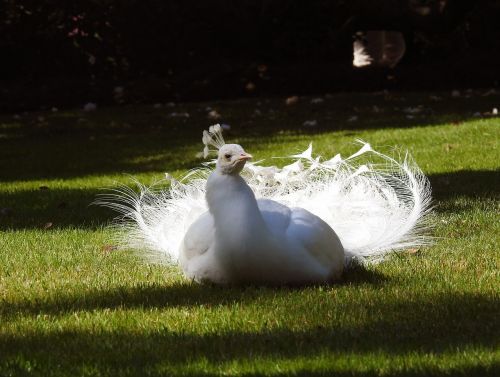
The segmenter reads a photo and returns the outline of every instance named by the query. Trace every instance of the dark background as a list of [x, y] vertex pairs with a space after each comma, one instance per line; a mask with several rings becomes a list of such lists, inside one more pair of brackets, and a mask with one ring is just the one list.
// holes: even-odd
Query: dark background
[[[64, 0], [3, 0], [0, 5], [0, 111], [13, 111], [82, 105], [90, 101], [101, 104], [164, 101], [184, 101], [266, 95], [310, 94], [341, 91], [404, 90], [446, 90], [464, 88], [494, 88], [500, 86], [500, 0], [494, 0], [331, 0], [292, 1], [288, 0], [121, 0], [68, 1]], [[352, 67], [352, 35], [359, 30], [398, 30], [404, 34], [407, 50], [403, 59], [395, 69], [380, 68], [356, 69]], [[118, 85], [124, 89], [123, 95], [117, 96], [114, 90]]]

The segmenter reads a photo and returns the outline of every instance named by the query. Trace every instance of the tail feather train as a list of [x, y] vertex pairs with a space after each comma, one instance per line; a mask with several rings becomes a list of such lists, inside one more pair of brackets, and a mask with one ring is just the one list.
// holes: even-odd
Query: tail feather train
[[[291, 207], [302, 207], [317, 215], [330, 225], [340, 238], [346, 253], [346, 263], [353, 259], [375, 262], [382, 260], [392, 251], [417, 247], [430, 243], [430, 237], [426, 236], [428, 225], [427, 217], [431, 209], [431, 191], [429, 181], [407, 153], [402, 162], [373, 150], [370, 144], [360, 141], [362, 145], [359, 151], [344, 159], [339, 154], [327, 161], [312, 156], [312, 146], [302, 153], [291, 157], [295, 162], [281, 168], [248, 163], [242, 174], [258, 198], [271, 199]], [[185, 233], [194, 220], [208, 209], [205, 200], [205, 184], [211, 169], [207, 166], [191, 171], [180, 182], [167, 175], [170, 185], [168, 190], [156, 190], [137, 183], [139, 193], [124, 185], [107, 194], [101, 195], [96, 203], [112, 208], [121, 214], [115, 223], [120, 244], [139, 250], [152, 261], [177, 263], [179, 247]], [[370, 153], [378, 163], [359, 163], [359, 158]]]

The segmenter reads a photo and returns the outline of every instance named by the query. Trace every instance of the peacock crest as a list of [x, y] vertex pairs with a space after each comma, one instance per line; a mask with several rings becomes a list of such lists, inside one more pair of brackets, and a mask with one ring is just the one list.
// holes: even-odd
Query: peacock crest
[[[202, 141], [205, 146], [203, 152], [203, 157], [206, 158], [211, 153], [217, 153], [218, 151], [225, 143], [224, 139], [222, 135], [222, 128], [219, 123], [214, 125], [210, 126], [208, 131], [204, 129], [203, 134]], [[217, 149], [210, 149], [210, 145], [216, 148]]]

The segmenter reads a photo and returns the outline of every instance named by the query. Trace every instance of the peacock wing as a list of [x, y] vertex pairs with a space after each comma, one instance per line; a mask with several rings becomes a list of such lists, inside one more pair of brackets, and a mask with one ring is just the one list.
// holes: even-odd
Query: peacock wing
[[288, 238], [302, 245], [305, 250], [319, 262], [322, 266], [339, 266], [341, 271], [344, 261], [344, 250], [339, 238], [333, 230], [327, 223], [317, 216], [302, 208], [292, 208], [291, 211], [290, 223], [286, 232]]
[[260, 211], [268, 229], [275, 235], [283, 237], [290, 223], [291, 216], [291, 212], [290, 208], [282, 204], [272, 200], [268, 199], [258, 199], [257, 202]]
[[198, 217], [191, 225], [185, 235], [181, 247], [181, 252], [180, 254], [181, 258], [187, 261], [195, 257], [203, 254], [213, 245], [215, 236], [215, 229], [213, 217], [208, 211]]

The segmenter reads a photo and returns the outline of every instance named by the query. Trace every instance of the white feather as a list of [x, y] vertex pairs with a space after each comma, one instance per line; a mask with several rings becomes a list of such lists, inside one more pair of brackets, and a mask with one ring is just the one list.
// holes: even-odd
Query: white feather
[[[337, 233], [345, 250], [347, 264], [353, 259], [376, 262], [381, 260], [391, 251], [417, 247], [428, 244], [431, 239], [426, 235], [428, 228], [427, 216], [431, 208], [430, 183], [408, 154], [400, 161], [376, 151], [367, 143], [360, 141], [362, 145], [359, 151], [343, 160], [339, 154], [322, 164], [319, 157], [313, 158], [311, 145], [302, 153], [293, 156], [294, 162], [282, 168], [247, 163], [242, 175], [257, 197], [274, 200], [289, 207], [301, 207], [320, 217]], [[202, 168], [190, 171], [180, 182], [170, 178], [170, 188], [161, 190], [145, 187], [137, 182], [138, 192], [123, 186], [98, 199], [97, 204], [108, 206], [122, 214], [115, 223], [120, 245], [140, 250], [153, 261], [176, 263], [179, 257], [179, 247], [188, 228], [207, 208], [205, 197], [206, 180], [212, 169], [206, 164]], [[220, 129], [212, 129], [202, 137], [205, 144], [221, 144]], [[358, 158], [368, 154], [374, 158], [374, 162], [369, 164], [358, 162]]]

